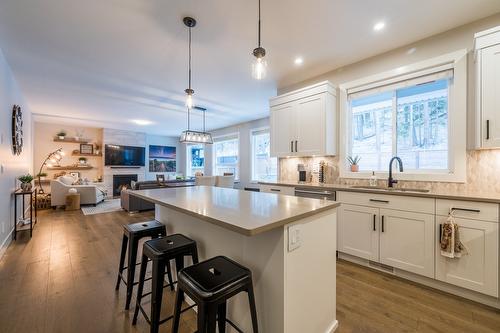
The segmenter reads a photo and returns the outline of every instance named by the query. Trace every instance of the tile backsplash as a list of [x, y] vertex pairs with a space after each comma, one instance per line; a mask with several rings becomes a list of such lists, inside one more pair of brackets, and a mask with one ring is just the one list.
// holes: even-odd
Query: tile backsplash
[[[423, 188], [439, 191], [456, 191], [485, 192], [489, 193], [494, 192], [500, 192], [500, 150], [477, 150], [477, 151], [467, 151], [467, 178], [465, 183], [437, 182], [411, 181], [401, 181], [397, 184], [402, 187]], [[325, 183], [331, 183], [353, 185], [368, 185], [368, 179], [352, 179], [339, 177], [339, 157], [317, 157], [295, 158], [283, 158], [279, 160], [280, 178], [281, 181], [298, 181], [297, 164], [304, 164], [308, 171], [317, 171], [317, 166], [321, 160], [326, 161]], [[312, 172], [312, 181], [317, 183], [318, 179], [317, 172]], [[385, 185], [385, 179], [379, 179], [379, 185]]]

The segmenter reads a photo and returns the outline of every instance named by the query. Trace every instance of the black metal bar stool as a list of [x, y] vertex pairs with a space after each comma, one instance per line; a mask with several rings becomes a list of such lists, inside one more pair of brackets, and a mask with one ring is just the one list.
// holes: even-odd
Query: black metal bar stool
[[[165, 319], [160, 319], [161, 308], [163, 288], [169, 286], [173, 291], [173, 284], [178, 282], [172, 282], [169, 276], [169, 283], [165, 287], [163, 283], [166, 266], [169, 273], [170, 268], [170, 261], [175, 260], [177, 273], [184, 268], [184, 257], [190, 255], [194, 264], [198, 263], [198, 259], [197, 246], [195, 241], [181, 234], [174, 234], [166, 237], [151, 240], [144, 243], [139, 282], [136, 301], [137, 301], [132, 324], [136, 324], [139, 311], [142, 313], [146, 320], [150, 325], [150, 333], [157, 333], [160, 325], [173, 318], [173, 314]], [[152, 285], [151, 292], [143, 294], [144, 285], [148, 259], [152, 262]], [[151, 294], [151, 318], [148, 317], [141, 305], [141, 301], [143, 297]], [[179, 311], [183, 312], [195, 306], [194, 305]]]
[[216, 322], [218, 323], [219, 333], [224, 333], [226, 322], [239, 332], [244, 333], [233, 322], [226, 318], [227, 300], [241, 292], [247, 292], [252, 320], [253, 332], [258, 333], [258, 326], [255, 299], [252, 280], [252, 274], [249, 269], [224, 256], [218, 256], [213, 258], [183, 269], [178, 272], [178, 285], [174, 307], [174, 316], [172, 324], [172, 333], [178, 333], [182, 302], [185, 293], [195, 302], [198, 308], [197, 323], [198, 327], [197, 333], [215, 333], [216, 329]]
[[[137, 284], [134, 280], [136, 264], [137, 265], [141, 264], [136, 263], [139, 244], [140, 239], [147, 237], [156, 238], [166, 236], [166, 226], [156, 220], [131, 224], [123, 226], [124, 233], [123, 236], [118, 275], [115, 289], [119, 291], [120, 282], [123, 281], [127, 287], [127, 291], [125, 309], [128, 310], [130, 305], [133, 291], [133, 286]], [[127, 267], [124, 266], [125, 258], [128, 249]], [[170, 269], [168, 271], [169, 281], [172, 281]], [[123, 276], [123, 270], [127, 270], [126, 280]]]

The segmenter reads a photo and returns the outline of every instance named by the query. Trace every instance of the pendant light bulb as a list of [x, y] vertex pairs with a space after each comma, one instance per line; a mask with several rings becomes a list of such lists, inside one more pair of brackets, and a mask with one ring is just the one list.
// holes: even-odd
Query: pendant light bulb
[[188, 90], [190, 89], [186, 89], [186, 93], [187, 95], [186, 100], [186, 104], [185, 102], [187, 108], [192, 109], [194, 105], [193, 98], [193, 93], [189, 91]]
[[267, 64], [266, 60], [262, 57], [256, 57], [253, 62], [252, 65], [252, 74], [253, 78], [259, 80], [264, 79], [267, 73]]

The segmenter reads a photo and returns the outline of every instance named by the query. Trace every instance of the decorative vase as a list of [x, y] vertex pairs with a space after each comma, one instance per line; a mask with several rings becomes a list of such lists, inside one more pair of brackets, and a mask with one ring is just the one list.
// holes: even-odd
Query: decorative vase
[[359, 166], [360, 165], [354, 164], [352, 165], [351, 166], [351, 172], [358, 172], [359, 170]]
[[30, 191], [32, 188], [32, 184], [30, 183], [21, 183], [21, 185], [20, 186], [23, 191]]

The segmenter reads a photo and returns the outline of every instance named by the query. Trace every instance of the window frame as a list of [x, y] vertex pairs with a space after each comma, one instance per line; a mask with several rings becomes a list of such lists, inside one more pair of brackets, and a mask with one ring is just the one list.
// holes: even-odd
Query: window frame
[[[255, 133], [260, 132], [264, 132], [268, 131], [269, 135], [271, 141], [271, 136], [270, 127], [268, 126], [262, 126], [264, 127], [254, 128], [249, 131], [249, 139], [251, 148], [250, 151], [250, 163], [251, 167], [250, 172], [250, 182], [253, 183], [259, 183], [260, 181], [261, 180], [254, 179], [254, 150], [255, 152], [254, 146], [253, 137]], [[271, 158], [276, 158], [277, 164], [277, 170], [276, 181], [279, 177], [279, 165], [278, 158], [270, 155], [268, 156]]]
[[238, 156], [237, 166], [236, 164], [237, 171], [235, 175], [235, 181], [239, 181], [241, 177], [241, 167], [240, 169], [241, 163], [241, 146], [240, 133], [238, 132], [235, 132], [231, 133], [225, 134], [214, 137], [213, 138], [214, 143], [212, 146], [212, 165], [213, 171], [212, 173], [215, 177], [217, 174], [217, 159], [215, 146], [216, 142], [227, 141], [231, 140], [235, 137], [238, 141]]
[[[340, 111], [340, 121], [339, 132], [340, 136], [339, 159], [339, 172], [341, 178], [367, 179], [372, 175], [372, 171], [351, 172], [348, 168], [347, 158], [352, 141], [352, 130], [351, 115], [348, 98], [348, 91], [359, 87], [376, 88], [397, 81], [409, 80], [418, 74], [425, 73], [429, 74], [441, 71], [443, 67], [450, 67], [454, 72], [448, 88], [448, 170], [413, 170], [397, 174], [397, 178], [402, 180], [423, 181], [466, 182], [466, 134], [467, 104], [467, 49], [457, 51], [409, 65], [401, 67], [357, 80], [339, 85]], [[385, 179], [388, 175], [388, 170], [376, 171], [377, 176]], [[393, 130], [396, 129], [396, 118], [393, 116]]]
[[189, 143], [185, 145], [186, 147], [186, 176], [189, 177], [195, 177], [193, 173], [193, 175], [188, 175], [188, 170], [192, 171], [192, 166], [190, 165], [192, 162], [190, 155], [190, 151], [191, 147], [196, 146], [203, 146], [204, 152], [204, 157], [203, 174], [206, 174], [206, 161], [207, 163], [206, 154], [207, 148], [205, 144]]

